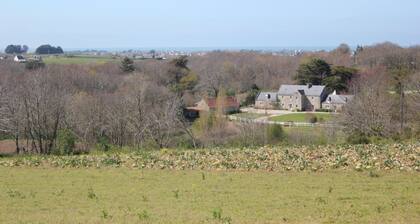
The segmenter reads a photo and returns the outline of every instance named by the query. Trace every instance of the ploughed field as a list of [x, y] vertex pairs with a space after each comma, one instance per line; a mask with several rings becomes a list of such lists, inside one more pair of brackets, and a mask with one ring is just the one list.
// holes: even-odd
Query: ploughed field
[[420, 223], [420, 149], [418, 143], [406, 144], [343, 146], [292, 147], [265, 147], [258, 149], [168, 150], [125, 153], [112, 152], [73, 156], [17, 156], [0, 158], [0, 223]]

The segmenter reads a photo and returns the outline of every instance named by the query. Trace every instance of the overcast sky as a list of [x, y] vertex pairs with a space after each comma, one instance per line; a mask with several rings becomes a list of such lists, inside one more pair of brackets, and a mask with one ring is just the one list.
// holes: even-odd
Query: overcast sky
[[420, 0], [281, 0], [79, 0], [44, 0], [30, 1], [0, 0], [0, 48], [10, 44], [28, 44], [32, 49], [41, 44], [48, 43], [61, 46], [66, 49], [73, 48], [182, 47], [288, 47], [335, 46], [343, 42], [351, 45], [376, 43], [386, 41], [394, 42], [404, 46], [420, 44]]

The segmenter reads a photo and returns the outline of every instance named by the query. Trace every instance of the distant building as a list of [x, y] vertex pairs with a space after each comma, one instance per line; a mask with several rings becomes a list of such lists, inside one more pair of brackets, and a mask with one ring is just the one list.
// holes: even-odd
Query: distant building
[[281, 86], [278, 92], [278, 98], [280, 102], [280, 108], [286, 110], [312, 111], [317, 110], [322, 108], [321, 102], [326, 98], [327, 94], [325, 86], [321, 85], [313, 85], [309, 84], [307, 85], [281, 85]]
[[260, 109], [279, 109], [286, 110], [309, 111], [316, 111], [314, 110], [324, 109], [336, 111], [341, 111], [343, 106], [354, 96], [348, 95], [337, 95], [335, 91], [332, 95], [327, 94], [326, 86], [322, 85], [313, 85], [310, 84], [306, 85], [281, 85], [278, 92], [261, 92], [257, 97], [255, 103], [255, 108]]
[[352, 95], [337, 95], [336, 91], [335, 90], [332, 94], [328, 95], [326, 99], [322, 104], [322, 108], [325, 109], [330, 110], [335, 112], [339, 112], [343, 110], [343, 108], [348, 102], [352, 100], [354, 96]]
[[259, 93], [255, 101], [255, 108], [260, 109], [279, 109], [278, 99], [277, 94], [277, 92], [262, 92], [260, 93]]
[[21, 55], [17, 55], [14, 57], [14, 61], [20, 63], [25, 63], [26, 61], [26, 59]]
[[222, 101], [222, 105], [218, 105], [218, 103], [216, 98], [207, 98], [203, 99], [198, 102], [192, 107], [188, 107], [187, 109], [190, 114], [193, 114], [193, 112], [197, 112], [198, 113], [203, 112], [216, 111], [218, 106], [222, 106], [223, 108], [223, 113], [227, 114], [234, 113], [239, 111], [240, 105], [236, 98], [232, 96], [227, 96], [229, 97], [225, 97]]

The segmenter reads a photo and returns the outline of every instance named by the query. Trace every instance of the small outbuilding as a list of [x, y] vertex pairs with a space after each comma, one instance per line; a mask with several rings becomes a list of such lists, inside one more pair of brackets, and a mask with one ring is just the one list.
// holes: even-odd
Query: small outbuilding
[[277, 92], [260, 92], [257, 97], [255, 101], [255, 108], [258, 109], [278, 109], [279, 106], [278, 101]]
[[26, 59], [21, 55], [17, 55], [14, 57], [14, 61], [20, 63], [25, 63], [26, 61]]
[[219, 108], [217, 107], [222, 107], [223, 109], [223, 113], [228, 114], [239, 112], [240, 106], [240, 105], [236, 97], [230, 96], [226, 97], [223, 98], [220, 103], [216, 98], [205, 98], [196, 103], [193, 107], [187, 107], [188, 112], [191, 114], [195, 111], [198, 113], [203, 112], [215, 111]]
[[332, 94], [328, 95], [326, 99], [322, 104], [322, 108], [328, 110], [330, 110], [336, 112], [341, 112], [346, 104], [353, 99], [354, 96], [352, 95], [338, 95], [335, 90]]

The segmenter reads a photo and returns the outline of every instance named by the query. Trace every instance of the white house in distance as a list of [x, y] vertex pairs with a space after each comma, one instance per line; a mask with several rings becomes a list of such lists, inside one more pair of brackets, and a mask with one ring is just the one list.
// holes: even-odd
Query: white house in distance
[[325, 85], [313, 85], [310, 84], [306, 85], [281, 85], [278, 92], [262, 92], [256, 97], [255, 108], [260, 109], [275, 109], [305, 111], [314, 111], [324, 109], [334, 111], [341, 111], [344, 105], [354, 97], [351, 95], [337, 95], [335, 91], [332, 94], [328, 95]]
[[332, 94], [328, 95], [326, 99], [322, 104], [322, 108], [336, 112], [342, 111], [344, 106], [345, 105], [351, 100], [352, 100], [354, 96], [352, 95], [337, 95], [336, 91], [335, 90]]
[[20, 63], [25, 63], [26, 61], [26, 59], [21, 55], [17, 55], [14, 57], [14, 61]]

